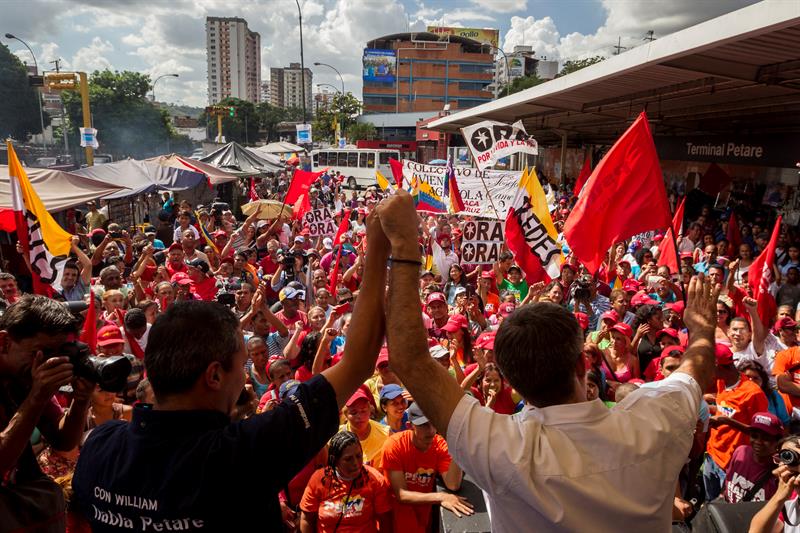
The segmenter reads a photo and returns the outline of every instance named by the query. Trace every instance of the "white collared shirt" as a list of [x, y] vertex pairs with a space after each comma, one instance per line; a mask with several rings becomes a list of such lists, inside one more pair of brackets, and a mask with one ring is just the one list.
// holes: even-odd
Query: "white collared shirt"
[[632, 393], [610, 410], [599, 400], [575, 404], [558, 405], [540, 409], [529, 407], [514, 416], [496, 414], [467, 395], [461, 399], [448, 423], [447, 440], [452, 457], [487, 494], [491, 505], [492, 532], [547, 531], [591, 531], [595, 533], [626, 531], [660, 532], [670, 530], [672, 504], [677, 478], [691, 447], [701, 395], [700, 387], [689, 374], [675, 372], [657, 388], [643, 388]]

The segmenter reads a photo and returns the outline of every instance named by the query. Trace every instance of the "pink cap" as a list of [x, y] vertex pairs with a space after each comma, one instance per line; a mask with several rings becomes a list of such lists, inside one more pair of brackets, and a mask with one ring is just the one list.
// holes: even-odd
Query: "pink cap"
[[461, 329], [468, 329], [469, 325], [467, 319], [463, 315], [459, 314], [453, 314], [449, 319], [447, 323], [441, 329], [444, 331], [452, 333]]
[[444, 294], [440, 292], [433, 292], [428, 295], [428, 296], [426, 300], [426, 305], [430, 305], [432, 303], [437, 301], [446, 303], [446, 298]]
[[620, 322], [613, 325], [610, 329], [617, 332], [621, 333], [631, 339], [633, 335], [632, 327], [627, 324], [623, 322]]

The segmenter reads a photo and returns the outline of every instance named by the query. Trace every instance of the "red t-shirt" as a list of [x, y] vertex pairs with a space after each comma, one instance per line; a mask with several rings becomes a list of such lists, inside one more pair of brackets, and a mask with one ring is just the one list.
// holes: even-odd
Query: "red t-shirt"
[[[726, 389], [724, 380], [717, 380], [716, 415], [727, 416], [749, 426], [754, 413], [768, 411], [768, 400], [761, 388], [744, 375], [740, 374], [740, 382], [730, 389]], [[708, 453], [720, 467], [726, 469], [736, 447], [749, 443], [749, 435], [727, 425], [721, 425], [710, 429], [707, 447]]]
[[[436, 473], [445, 474], [450, 467], [451, 459], [446, 442], [440, 435], [436, 435], [430, 447], [424, 452], [416, 448], [413, 443], [413, 430], [405, 430], [390, 436], [384, 444], [381, 463], [388, 482], [390, 470], [403, 472], [407, 490], [431, 494], [435, 489]], [[394, 531], [406, 533], [426, 532], [430, 523], [432, 505], [408, 505], [399, 503], [393, 498]]]
[[[516, 405], [512, 397], [511, 388], [507, 386], [504, 386], [499, 392], [493, 407], [492, 406], [493, 411], [499, 414], [512, 415], [516, 409]], [[486, 402], [480, 387], [472, 387], [471, 391], [475, 397], [479, 401], [482, 406], [486, 406]]]
[[[296, 322], [302, 322], [303, 326], [303, 329], [307, 329], [308, 325], [308, 321], [306, 313], [297, 310], [297, 314], [291, 318], [287, 318], [283, 310], [282, 310], [274, 314], [289, 330], [293, 330]], [[271, 327], [270, 332], [276, 331], [274, 327]]]
[[173, 267], [171, 263], [166, 261], [165, 266], [167, 270], [170, 275], [171, 276], [178, 272], [181, 272], [186, 273], [187, 269], [186, 265], [184, 263], [180, 263], [178, 268]]
[[214, 277], [207, 277], [203, 281], [199, 282], [192, 281], [191, 287], [191, 291], [196, 294], [199, 299], [205, 301], [214, 301], [217, 293], [216, 278]]
[[325, 478], [326, 469], [322, 468], [313, 473], [309, 481], [300, 504], [301, 510], [308, 513], [317, 513], [317, 532], [324, 533], [334, 532], [371, 533], [377, 532], [377, 516], [391, 511], [390, 489], [389, 485], [380, 472], [369, 466], [364, 464], [366, 480], [351, 488], [351, 482]]

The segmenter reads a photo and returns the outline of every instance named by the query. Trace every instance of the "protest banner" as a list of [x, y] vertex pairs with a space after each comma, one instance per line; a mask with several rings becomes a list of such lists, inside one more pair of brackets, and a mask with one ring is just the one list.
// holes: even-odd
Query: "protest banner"
[[461, 258], [464, 263], [473, 264], [492, 264], [498, 261], [504, 242], [503, 235], [502, 222], [497, 220], [477, 220], [466, 222], [463, 229], [463, 237], [461, 249], [462, 254]]
[[324, 207], [307, 212], [304, 216], [304, 224], [309, 227], [310, 237], [327, 236], [333, 236], [337, 230], [337, 224], [333, 217], [333, 212], [328, 207]]
[[[500, 219], [504, 217], [515, 196], [521, 173], [520, 171], [481, 171], [475, 168], [454, 166], [458, 185], [465, 208], [463, 214], [479, 217], [495, 219]], [[444, 196], [444, 184], [447, 177], [447, 168], [443, 166], [427, 165], [408, 160], [402, 160], [403, 187], [408, 189], [412, 183], [412, 177], [416, 176], [420, 183], [427, 183], [440, 199]]]
[[484, 170], [491, 166], [501, 159], [512, 154], [521, 152], [535, 155], [538, 154], [538, 144], [535, 139], [527, 134], [521, 120], [510, 125], [495, 121], [487, 120], [461, 129], [464, 138], [479, 169]]

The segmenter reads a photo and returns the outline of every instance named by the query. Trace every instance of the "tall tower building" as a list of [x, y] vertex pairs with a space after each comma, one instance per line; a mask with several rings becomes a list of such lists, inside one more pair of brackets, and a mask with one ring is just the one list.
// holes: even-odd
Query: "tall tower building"
[[257, 103], [261, 101], [261, 62], [260, 33], [249, 31], [246, 20], [236, 17], [206, 17], [206, 28], [208, 95], [209, 104], [214, 104], [227, 97], [234, 97]]
[[306, 68], [303, 77], [299, 63], [290, 63], [289, 67], [274, 67], [270, 69], [270, 104], [284, 108], [294, 107], [303, 108], [303, 100], [302, 79], [305, 83], [305, 92], [306, 108], [309, 112], [312, 108], [312, 87], [313, 75], [310, 69]]

